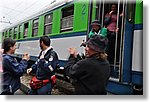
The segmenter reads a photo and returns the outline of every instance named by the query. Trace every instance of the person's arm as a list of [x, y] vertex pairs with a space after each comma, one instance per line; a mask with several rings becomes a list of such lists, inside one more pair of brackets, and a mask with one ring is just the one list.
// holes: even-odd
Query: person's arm
[[76, 78], [79, 76], [80, 76], [80, 69], [81, 71], [80, 66], [81, 68], [80, 62], [82, 61], [78, 61], [82, 59], [81, 58], [77, 52], [75, 48], [69, 48], [68, 50], [70, 54], [70, 56], [68, 62], [65, 66], [65, 74], [69, 76], [69, 77]]
[[4, 59], [3, 63], [4, 62], [3, 64], [7, 67], [4, 67], [8, 69], [4, 69], [10, 72], [10, 74], [11, 74], [17, 77], [21, 77], [23, 75], [27, 68], [28, 64], [27, 60], [23, 59], [23, 60], [19, 62], [21, 63], [19, 63], [12, 59]]
[[40, 59], [40, 57], [42, 53], [42, 51], [41, 51], [38, 57], [38, 60], [30, 67], [32, 68], [27, 69], [27, 74], [31, 74], [31, 73], [35, 74], [37, 70], [37, 65]]
[[88, 35], [88, 38], [90, 38], [94, 35], [94, 31], [93, 33], [92, 29]]
[[110, 22], [111, 20], [111, 13], [109, 13], [105, 15], [104, 23], [106, 27]]
[[27, 74], [34, 73], [35, 74], [37, 69], [37, 65], [38, 61], [37, 61], [30, 67], [32, 68], [27, 69]]
[[83, 60], [78, 61], [76, 58], [71, 55], [69, 59], [67, 64], [65, 66], [65, 74], [70, 77], [74, 79], [79, 79], [81, 75], [82, 77], [83, 74], [83, 70], [82, 72], [83, 67], [82, 64], [83, 66], [82, 61]]

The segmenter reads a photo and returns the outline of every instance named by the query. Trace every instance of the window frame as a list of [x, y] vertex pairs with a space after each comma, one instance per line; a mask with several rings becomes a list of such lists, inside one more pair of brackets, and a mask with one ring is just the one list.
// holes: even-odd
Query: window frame
[[16, 39], [17, 37], [17, 27], [14, 27], [14, 34], [13, 38]]
[[[48, 13], [50, 14], [45, 15], [44, 24], [44, 35], [51, 34], [52, 33], [52, 29], [53, 19], [53, 13]], [[49, 27], [51, 28], [47, 30], [46, 28], [48, 28]], [[47, 19], [48, 17], [49, 19], [49, 20]], [[49, 18], [49, 17], [50, 17], [51, 18]], [[49, 21], [51, 22], [48, 22]]]
[[23, 38], [24, 38], [28, 37], [28, 33], [29, 23], [27, 22], [25, 23], [24, 24], [24, 31]]
[[3, 31], [2, 34], [2, 39], [6, 38], [5, 37], [5, 31]]
[[9, 38], [12, 38], [12, 29], [9, 29]]
[[22, 25], [19, 25], [18, 35], [18, 39], [22, 38], [21, 37], [21, 35]]
[[[71, 5], [70, 6], [66, 7], [61, 10], [61, 14], [63, 15], [61, 16], [61, 25], [60, 25], [60, 32], [71, 31], [73, 30], [73, 19], [74, 19], [74, 4]], [[68, 12], [71, 12], [70, 15], [68, 15], [69, 13]], [[64, 24], [65, 26], [63, 26]], [[70, 9], [69, 9], [70, 8]], [[68, 9], [69, 9], [69, 10]], [[67, 16], [66, 15], [67, 15]], [[67, 24], [68, 24], [68, 25]]]
[[[37, 18], [33, 20], [33, 25], [32, 25], [32, 37], [37, 36], [38, 35], [38, 25], [39, 25], [39, 18]], [[35, 25], [37, 25], [35, 26]], [[37, 31], [36, 30], [37, 30]], [[36, 32], [36, 33], [35, 33]]]

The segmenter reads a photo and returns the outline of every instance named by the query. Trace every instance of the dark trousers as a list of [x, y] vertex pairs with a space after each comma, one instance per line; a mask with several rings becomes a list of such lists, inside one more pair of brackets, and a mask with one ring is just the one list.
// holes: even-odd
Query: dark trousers
[[44, 86], [36, 90], [32, 89], [29, 90], [28, 94], [31, 95], [51, 95], [52, 88], [52, 84], [50, 83], [49, 83]]
[[[114, 32], [109, 31], [107, 36], [109, 41], [108, 44], [106, 52], [108, 55], [108, 60], [110, 63], [111, 64], [115, 63], [114, 62], [115, 54], [115, 50], [116, 46], [115, 48], [116, 38], [116, 33]], [[120, 37], [118, 32], [117, 45], [117, 47], [116, 52], [117, 50], [116, 55], [116, 62], [119, 62], [120, 48]]]
[[1, 95], [13, 95], [15, 93], [11, 91], [13, 90], [11, 89], [10, 89], [9, 85], [0, 85], [1, 91], [2, 89]]

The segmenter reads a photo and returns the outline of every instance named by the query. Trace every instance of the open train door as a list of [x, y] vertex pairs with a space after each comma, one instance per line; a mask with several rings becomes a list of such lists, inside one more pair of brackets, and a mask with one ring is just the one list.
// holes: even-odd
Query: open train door
[[[111, 74], [110, 81], [113, 82], [117, 82], [119, 86], [118, 87], [122, 85], [124, 87], [120, 87], [123, 89], [124, 88], [127, 88], [123, 90], [127, 93], [133, 93], [132, 92], [132, 87], [131, 83], [133, 82], [133, 75], [132, 69], [133, 64], [134, 66], [138, 64], [140, 68], [142, 62], [139, 58], [137, 59], [134, 58], [138, 58], [134, 56], [137, 55], [139, 55], [140, 56], [138, 52], [137, 51], [135, 52], [134, 50], [137, 44], [135, 46], [134, 42], [137, 40], [134, 41], [135, 38], [134, 33], [137, 32], [135, 28], [135, 17], [135, 11], [137, 4], [136, 4], [138, 0], [133, 0], [132, 2], [129, 0], [116, 0], [112, 1], [108, 0], [95, 0], [91, 1], [91, 6], [89, 12], [90, 17], [89, 18], [89, 31], [90, 29], [90, 23], [94, 20], [99, 20], [101, 24], [101, 27], [106, 27], [108, 28], [105, 23], [106, 14], [111, 12], [112, 5], [115, 4], [116, 6], [116, 16], [117, 20], [115, 22], [117, 23], [115, 24], [117, 31], [116, 29], [115, 35], [113, 39], [113, 43], [110, 45], [108, 45], [106, 53], [108, 54], [108, 61], [110, 62], [111, 70]], [[112, 42], [111, 39], [109, 39], [109, 42]], [[133, 62], [140, 62], [139, 64]], [[126, 86], [125, 84], [126, 82]]]
[[[105, 25], [105, 20], [106, 16], [110, 11], [111, 13], [111, 8], [113, 4], [116, 5], [116, 20], [114, 26], [115, 24], [116, 29], [118, 29], [114, 37], [113, 42], [110, 47], [108, 45], [106, 53], [108, 54], [108, 59], [110, 63], [111, 67], [111, 79], [118, 80], [116, 81], [121, 81], [122, 77], [122, 65], [123, 47], [123, 43], [125, 24], [125, 14], [126, 2], [121, 0], [116, 0], [111, 2], [110, 0], [109, 2], [106, 0], [94, 0], [90, 2], [89, 17], [89, 31], [90, 29], [90, 23], [95, 19], [100, 21], [101, 25], [101, 27], [103, 27], [107, 28], [106, 23]], [[112, 53], [108, 53], [108, 51], [110, 52]], [[110, 38], [109, 40], [111, 40]], [[108, 38], [108, 35], [107, 36]], [[112, 51], [109, 51], [110, 50]]]

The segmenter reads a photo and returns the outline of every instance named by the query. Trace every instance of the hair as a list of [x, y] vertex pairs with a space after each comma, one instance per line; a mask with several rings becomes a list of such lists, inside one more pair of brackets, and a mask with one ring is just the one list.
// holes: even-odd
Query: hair
[[118, 7], [117, 5], [119, 4], [115, 3], [112, 3], [111, 6], [111, 8], [113, 4], [114, 5], [116, 6], [116, 11]]
[[43, 43], [47, 46], [51, 46], [50, 45], [51, 42], [49, 37], [47, 36], [42, 36], [40, 39], [40, 43], [44, 42]]
[[8, 52], [10, 49], [10, 47], [13, 47], [15, 45], [16, 41], [10, 38], [7, 38], [3, 40], [2, 47], [4, 49], [4, 53]]
[[109, 56], [104, 52], [100, 52], [98, 56], [99, 59], [102, 60], [107, 60], [107, 56]]

